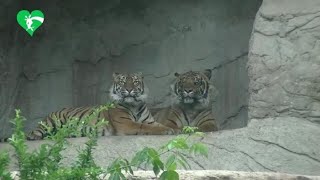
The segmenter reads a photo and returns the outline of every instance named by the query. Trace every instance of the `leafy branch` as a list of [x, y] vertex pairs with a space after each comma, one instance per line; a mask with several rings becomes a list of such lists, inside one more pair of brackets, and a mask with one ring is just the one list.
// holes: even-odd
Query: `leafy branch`
[[[32, 152], [28, 152], [28, 148], [26, 144], [25, 135], [22, 129], [25, 118], [21, 116], [20, 110], [16, 110], [16, 116], [12, 122], [15, 126], [14, 132], [12, 136], [9, 140], [10, 145], [14, 148], [15, 154], [18, 164], [20, 179], [46, 179], [50, 180], [61, 179], [101, 179], [101, 175], [105, 177], [109, 174], [109, 180], [122, 180], [126, 179], [125, 173], [134, 174], [133, 169], [141, 169], [145, 166], [144, 170], [151, 168], [156, 176], [163, 180], [175, 180], [179, 179], [179, 174], [175, 171], [180, 167], [186, 169], [192, 168], [188, 162], [188, 155], [191, 155], [208, 157], [208, 150], [206, 146], [200, 142], [204, 135], [203, 133], [199, 132], [197, 128], [191, 127], [184, 127], [182, 135], [177, 136], [159, 148], [157, 149], [149, 147], [145, 147], [136, 153], [131, 160], [121, 157], [116, 159], [106, 168], [99, 167], [95, 162], [93, 156], [93, 151], [97, 145], [98, 135], [107, 127], [108, 123], [105, 119], [100, 118], [101, 112], [114, 107], [112, 104], [111, 105], [101, 106], [93, 110], [92, 113], [80, 119], [74, 118], [67, 120], [65, 124], [61, 124], [61, 120], [54, 118], [55, 127], [49, 126], [44, 123], [41, 124], [47, 134], [46, 139], [50, 142], [42, 144], [39, 148]], [[65, 167], [60, 164], [63, 157], [60, 153], [70, 145], [66, 138], [71, 137], [79, 137], [84, 136], [88, 138], [84, 148], [77, 148], [78, 155], [77, 160], [69, 167]], [[8, 170], [9, 156], [7, 152], [2, 152], [0, 155], [0, 178], [8, 180], [12, 179]], [[197, 141], [191, 140], [191, 136], [201, 138]]]

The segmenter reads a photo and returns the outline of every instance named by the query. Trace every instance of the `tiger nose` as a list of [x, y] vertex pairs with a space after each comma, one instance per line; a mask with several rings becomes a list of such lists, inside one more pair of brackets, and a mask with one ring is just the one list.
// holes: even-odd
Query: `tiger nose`
[[129, 91], [125, 90], [121, 91], [121, 94], [124, 95], [128, 95], [129, 93]]
[[187, 93], [191, 93], [192, 91], [192, 89], [185, 89], [184, 91]]
[[133, 88], [131, 87], [127, 87], [129, 86], [125, 87], [126, 91], [128, 91], [129, 94], [132, 90], [133, 92]]

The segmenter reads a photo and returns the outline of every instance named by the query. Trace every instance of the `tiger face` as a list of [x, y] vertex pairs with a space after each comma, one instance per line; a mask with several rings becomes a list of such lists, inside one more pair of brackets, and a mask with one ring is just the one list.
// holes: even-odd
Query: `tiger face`
[[147, 94], [145, 90], [142, 73], [123, 74], [117, 73], [113, 73], [113, 84], [110, 90], [110, 95], [113, 100], [119, 103], [134, 104], [138, 104], [145, 101], [147, 97]]
[[209, 86], [209, 81], [211, 77], [211, 70], [209, 69], [203, 72], [191, 71], [182, 74], [176, 73], [174, 74], [177, 78], [175, 83], [173, 87], [174, 93], [180, 103], [188, 104], [199, 103], [203, 104], [207, 104], [209, 100], [208, 96]]

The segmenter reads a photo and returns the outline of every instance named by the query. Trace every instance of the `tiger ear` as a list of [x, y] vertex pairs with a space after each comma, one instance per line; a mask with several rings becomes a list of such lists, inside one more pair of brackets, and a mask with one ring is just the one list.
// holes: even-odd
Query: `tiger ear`
[[180, 75], [180, 74], [176, 72], [177, 73], [174, 73], [175, 78], [176, 77], [179, 77]]
[[115, 72], [113, 74], [113, 78], [116, 79], [118, 77], [119, 73]]
[[143, 73], [142, 72], [138, 72], [134, 74], [138, 76], [141, 78], [143, 78]]
[[208, 80], [209, 78], [209, 81], [212, 75], [212, 70], [210, 69], [205, 69], [204, 72], [203, 72], [206, 77], [207, 75]]

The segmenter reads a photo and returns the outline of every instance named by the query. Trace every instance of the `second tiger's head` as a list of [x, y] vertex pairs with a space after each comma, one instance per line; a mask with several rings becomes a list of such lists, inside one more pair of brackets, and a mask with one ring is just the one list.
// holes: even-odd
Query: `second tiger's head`
[[141, 72], [137, 73], [126, 74], [118, 73], [113, 73], [113, 84], [110, 90], [110, 95], [112, 99], [113, 100], [119, 103], [133, 104], [137, 104], [142, 103], [146, 101], [147, 95], [146, 89], [144, 85], [143, 78], [143, 76]]
[[209, 101], [209, 92], [210, 86], [209, 81], [211, 77], [211, 71], [212, 70], [208, 69], [202, 72], [198, 71], [189, 71], [182, 74], [176, 73], [175, 72], [176, 79], [175, 83], [173, 85], [173, 90], [177, 101], [183, 104], [190, 104], [199, 103], [203, 105], [207, 105]]

